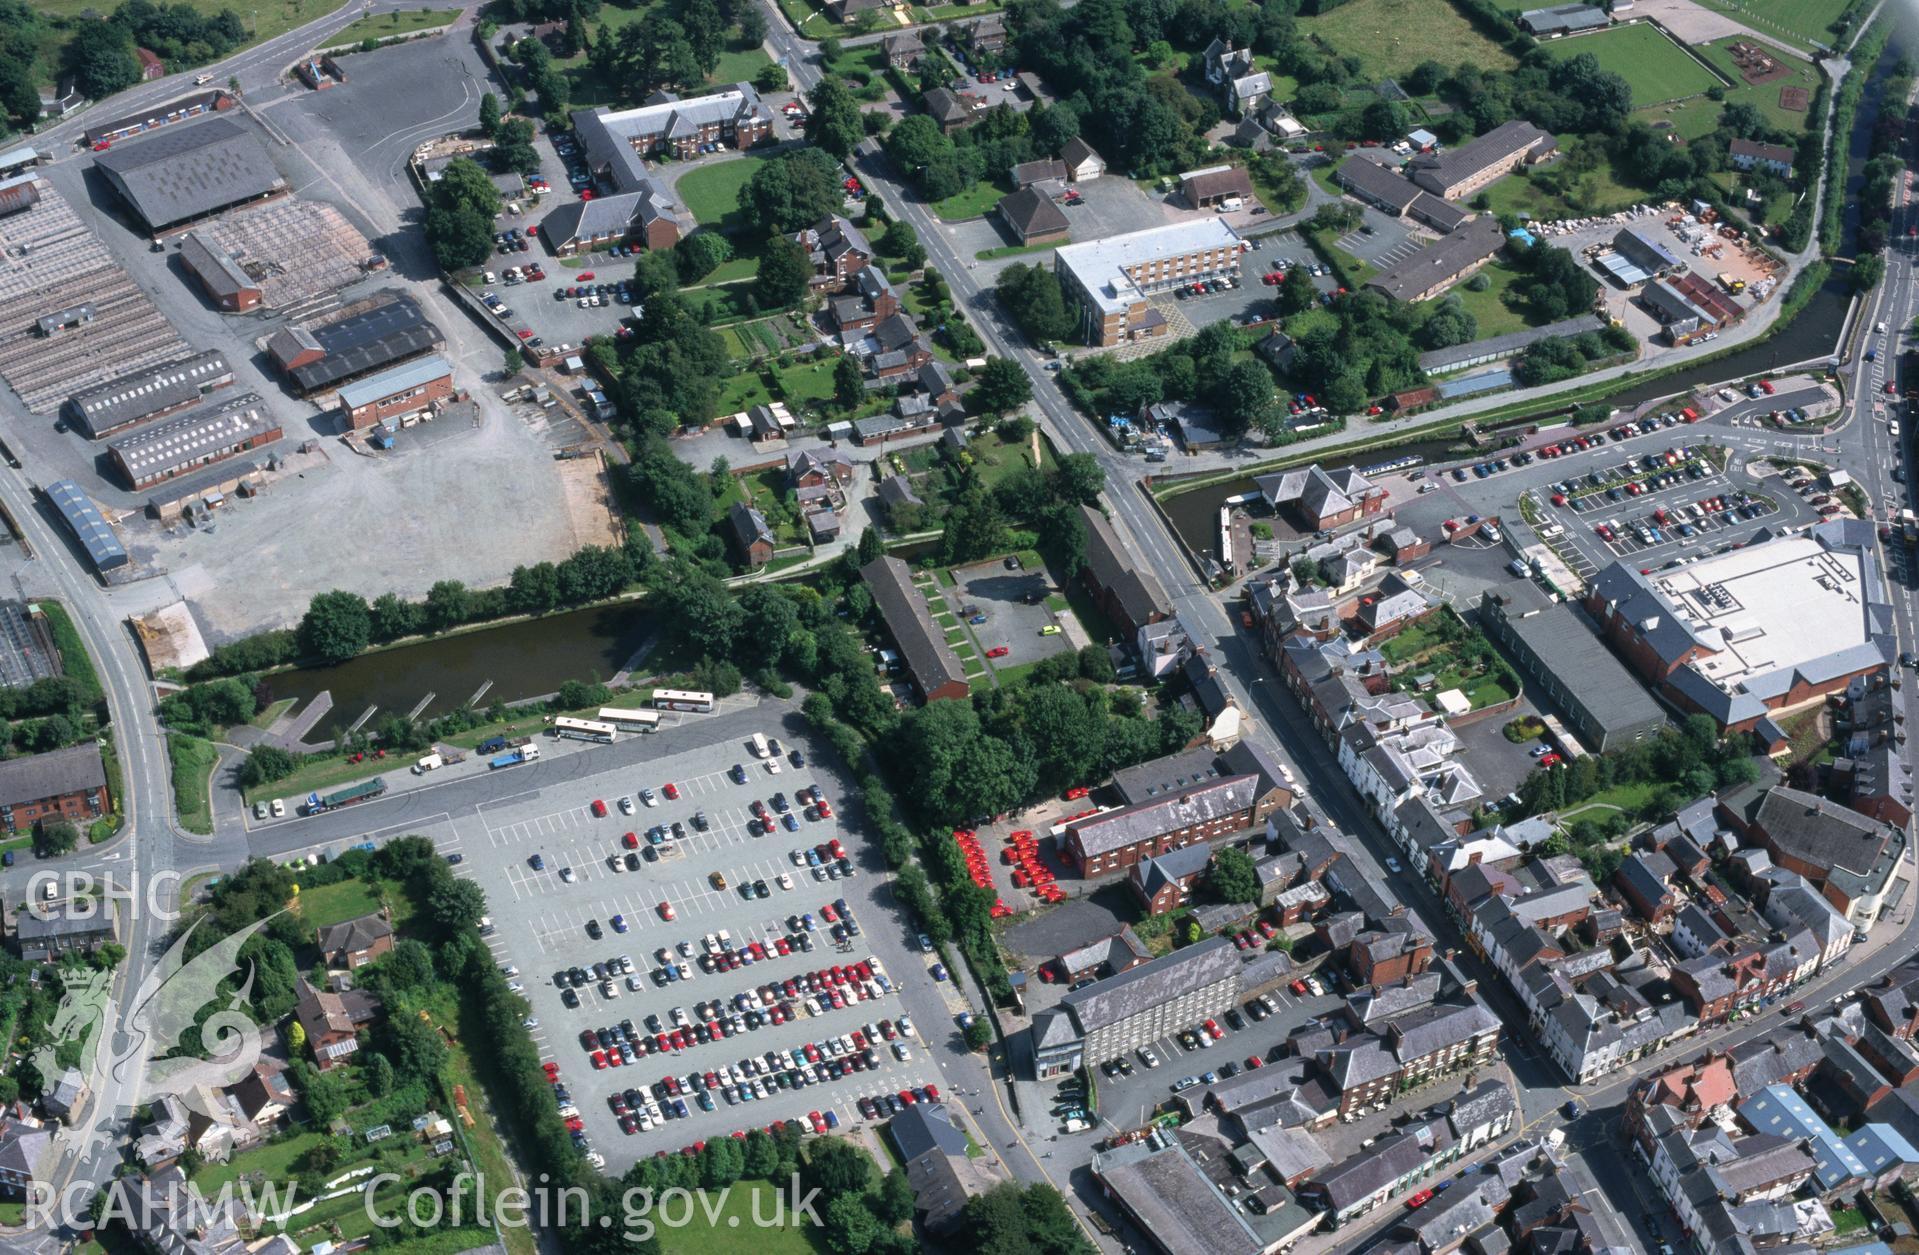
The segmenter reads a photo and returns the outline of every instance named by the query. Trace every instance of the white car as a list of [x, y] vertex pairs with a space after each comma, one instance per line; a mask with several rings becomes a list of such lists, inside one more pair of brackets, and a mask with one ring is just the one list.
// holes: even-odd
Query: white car
[[904, 1037], [911, 1038], [917, 1034], [909, 1016], [902, 1015], [896, 1022], [897, 1029]]
[[1149, 1046], [1143, 1046], [1137, 1049], [1136, 1053], [1142, 1064], [1149, 1069], [1155, 1068], [1160, 1065], [1160, 1060], [1154, 1051]]
[[897, 1041], [892, 1044], [893, 1052], [898, 1060], [903, 1062], [912, 1060], [912, 1053], [910, 1049], [904, 1042]]
[[790, 874], [786, 873], [781, 873], [777, 878], [777, 883], [782, 890], [792, 890], [794, 887], [794, 883]]
[[529, 1016], [523, 1020], [523, 1027], [529, 1030], [537, 1029], [540, 1023], [537, 1017]]
[[561, 868], [560, 877], [563, 883], [573, 883], [576, 878], [573, 869], [569, 866]]
[[658, 805], [658, 800], [657, 796], [652, 788], [648, 787], [641, 789], [639, 794], [642, 801], [650, 808]]
[[622, 796], [619, 800], [619, 808], [623, 814], [630, 815], [635, 812], [635, 807], [633, 801], [630, 797]]
[[1385, 864], [1389, 872], [1396, 874], [1402, 872], [1402, 867], [1396, 857], [1388, 856], [1385, 860]]
[[268, 802], [262, 801], [255, 804], [254, 813], [255, 820], [263, 820], [267, 818], [269, 814]]
[[275, 798], [271, 803], [271, 813], [274, 818], [283, 818], [286, 813], [285, 801]]

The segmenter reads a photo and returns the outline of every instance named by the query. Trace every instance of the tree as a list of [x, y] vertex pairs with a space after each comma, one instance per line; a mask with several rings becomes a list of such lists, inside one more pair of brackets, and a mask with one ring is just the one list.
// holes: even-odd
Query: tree
[[917, 269], [925, 263], [926, 253], [918, 238], [916, 230], [911, 223], [903, 219], [896, 219], [890, 224], [878, 242], [878, 249], [886, 255], [896, 258], [908, 269]]
[[1242, 432], [1262, 418], [1274, 406], [1274, 382], [1272, 374], [1258, 359], [1232, 362], [1222, 375], [1214, 396], [1215, 405], [1221, 425], [1227, 432]]
[[1046, 341], [1064, 338], [1073, 330], [1074, 320], [1067, 307], [1060, 281], [1052, 269], [1037, 265], [1031, 266], [1015, 263], [1002, 272], [996, 283], [996, 293], [1000, 301], [1029, 338], [1035, 341]]
[[829, 1197], [845, 1194], [863, 1195], [870, 1186], [874, 1171], [873, 1161], [865, 1151], [838, 1137], [816, 1139], [811, 1145], [802, 1179], [809, 1188], [816, 1188]]
[[289, 1050], [296, 1054], [306, 1043], [306, 1034], [303, 1026], [297, 1019], [289, 1023], [286, 1034]]
[[508, 602], [516, 612], [527, 614], [541, 614], [553, 609], [560, 603], [560, 589], [556, 565], [544, 561], [530, 566], [518, 566], [511, 573], [508, 586]]
[[845, 159], [864, 136], [859, 105], [843, 82], [835, 77], [825, 77], [809, 93], [811, 108], [806, 125], [806, 136], [817, 146], [837, 158]]
[[78, 89], [90, 99], [101, 99], [132, 86], [140, 81], [141, 72], [132, 37], [124, 26], [117, 22], [80, 20], [68, 41], [64, 53], [66, 64]]
[[1206, 874], [1208, 888], [1220, 901], [1232, 904], [1255, 904], [1259, 897], [1258, 877], [1251, 857], [1241, 850], [1229, 846], [1216, 851]]
[[862, 1194], [847, 1193], [832, 1198], [825, 1207], [823, 1225], [827, 1247], [838, 1255], [865, 1255], [880, 1233], [879, 1219], [869, 1210], [867, 1199]]
[[877, 528], [869, 527], [862, 531], [857, 547], [857, 555], [859, 563], [863, 567], [883, 556], [884, 550], [883, 542]]
[[486, 907], [484, 893], [477, 884], [448, 875], [429, 890], [427, 901], [428, 913], [442, 932], [449, 934], [476, 926]]
[[977, 374], [974, 395], [984, 413], [1003, 413], [1026, 403], [1032, 396], [1031, 382], [1023, 367], [1015, 360], [996, 356], [989, 358]]
[[902, 1224], [912, 1219], [915, 1211], [915, 1196], [904, 1170], [895, 1169], [884, 1176], [871, 1202], [872, 1209], [884, 1225], [891, 1226]]
[[252, 748], [239, 770], [240, 783], [244, 787], [249, 788], [287, 778], [294, 773], [304, 761], [304, 756], [271, 744], [260, 744]]
[[1318, 294], [1306, 266], [1302, 264], [1293, 266], [1279, 286], [1276, 297], [1279, 312], [1286, 317], [1312, 309], [1317, 302]]
[[435, 582], [429, 590], [425, 605], [428, 625], [434, 632], [441, 632], [465, 622], [472, 616], [474, 608], [474, 596], [461, 581], [448, 579]]
[[739, 205], [746, 223], [770, 235], [793, 233], [839, 211], [844, 201], [841, 168], [828, 154], [815, 148], [805, 148], [768, 160], [757, 168], [739, 194]]
[[493, 161], [495, 168], [503, 172], [530, 174], [539, 170], [539, 157], [534, 147], [535, 129], [530, 119], [516, 117], [504, 121], [497, 128]]
[[54, 857], [71, 852], [77, 846], [79, 834], [75, 824], [63, 822], [37, 824], [33, 834], [33, 848], [36, 855], [43, 858]]
[[963, 1037], [968, 1049], [976, 1051], [984, 1050], [991, 1043], [993, 1036], [991, 1026], [983, 1017], [976, 1015], [967, 1025], [963, 1032]]
[[479, 125], [483, 133], [490, 137], [496, 137], [501, 120], [502, 112], [499, 99], [493, 92], [489, 91], [483, 94], [479, 107]]
[[384, 643], [415, 634], [423, 630], [425, 621], [424, 609], [419, 605], [404, 600], [394, 593], [388, 592], [375, 599], [370, 609], [370, 623], [373, 640]]
[[775, 238], [768, 241], [761, 262], [754, 290], [762, 308], [776, 308], [796, 304], [804, 294], [813, 275], [812, 264], [805, 250], [789, 239]]
[[942, 563], [949, 564], [977, 560], [1001, 551], [1005, 548], [1006, 532], [1005, 520], [998, 507], [981, 483], [974, 479], [962, 489], [946, 519], [941, 545]]
[[842, 407], [851, 409], [865, 398], [864, 376], [855, 358], [850, 354], [842, 354], [836, 362], [834, 372], [835, 398]]
[[1377, 97], [1361, 111], [1359, 122], [1362, 137], [1367, 139], [1391, 141], [1404, 134], [1407, 127], [1407, 116], [1404, 107], [1396, 101]]
[[1864, 293], [1869, 291], [1881, 281], [1885, 272], [1885, 260], [1882, 254], [1875, 253], [1857, 258], [1848, 275], [1848, 284], [1854, 293]]
[[367, 647], [370, 637], [370, 618], [366, 601], [356, 593], [334, 590], [313, 597], [295, 632], [302, 653], [321, 662], [336, 663], [354, 657]]
[[730, 242], [718, 232], [702, 230], [680, 240], [671, 252], [681, 284], [691, 284], [705, 277], [719, 266], [733, 257], [734, 251]]
[[1076, 505], [1095, 505], [1105, 483], [1105, 472], [1094, 455], [1089, 453], [1073, 453], [1060, 458], [1053, 479], [1053, 492], [1062, 501]]
[[410, 1080], [427, 1080], [437, 1075], [445, 1063], [449, 1050], [435, 1027], [427, 1021], [411, 1015], [392, 1015], [383, 1022], [384, 1051], [398, 1074]]

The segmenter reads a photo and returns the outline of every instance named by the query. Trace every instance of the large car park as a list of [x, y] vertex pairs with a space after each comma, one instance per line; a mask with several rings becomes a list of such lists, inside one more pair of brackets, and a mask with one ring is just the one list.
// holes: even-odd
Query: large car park
[[[494, 954], [520, 974], [535, 1033], [558, 1082], [554, 1097], [581, 1144], [605, 1156], [615, 1172], [639, 1157], [792, 1118], [817, 1131], [887, 1115], [888, 1106], [939, 1099], [938, 1054], [954, 1033], [954, 1014], [893, 910], [873, 899], [880, 877], [860, 862], [860, 844], [835, 804], [844, 780], [803, 748], [764, 734], [756, 715], [722, 715], [699, 725], [734, 732], [706, 748], [662, 755], [483, 810], [485, 842], [467, 839], [460, 869], [489, 890]], [[671, 751], [671, 731], [647, 743]]]

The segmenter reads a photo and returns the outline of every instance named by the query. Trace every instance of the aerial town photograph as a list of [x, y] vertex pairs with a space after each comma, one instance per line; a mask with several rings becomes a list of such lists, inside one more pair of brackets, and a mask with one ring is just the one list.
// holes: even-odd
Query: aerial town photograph
[[0, 1255], [1919, 1255], [1919, 837], [1906, 682], [1919, 694], [1919, 124], [1919, 0], [0, 0]]

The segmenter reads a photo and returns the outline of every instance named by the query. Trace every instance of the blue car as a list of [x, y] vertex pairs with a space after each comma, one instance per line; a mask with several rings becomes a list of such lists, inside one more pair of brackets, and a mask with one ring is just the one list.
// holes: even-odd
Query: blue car
[[974, 625], [979, 625], [986, 622], [986, 616], [982, 613], [974, 615], [970, 618], [969, 622]]
[[785, 828], [789, 831], [795, 832], [799, 831], [801, 825], [796, 815], [789, 812], [782, 816], [782, 822]]

